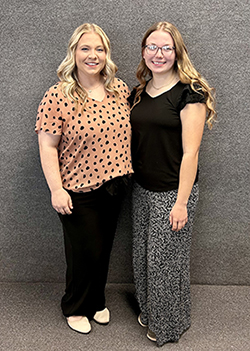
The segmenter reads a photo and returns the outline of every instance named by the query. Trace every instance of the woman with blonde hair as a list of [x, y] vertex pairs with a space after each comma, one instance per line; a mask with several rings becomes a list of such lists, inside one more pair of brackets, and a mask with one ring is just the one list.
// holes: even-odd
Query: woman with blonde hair
[[41, 162], [44, 174], [51, 192], [52, 207], [58, 212], [63, 228], [67, 268], [66, 277], [66, 290], [61, 302], [62, 311], [70, 328], [85, 335], [91, 331], [90, 319], [104, 325], [110, 321], [110, 313], [105, 303], [105, 289], [110, 255], [126, 178], [132, 171], [131, 164], [130, 145], [131, 131], [129, 121], [129, 107], [127, 101], [129, 93], [127, 85], [115, 76], [117, 69], [110, 56], [110, 41], [101, 28], [94, 24], [85, 23], [76, 29], [70, 39], [66, 57], [58, 68], [59, 82], [51, 87], [45, 94], [39, 106], [36, 125], [38, 136]]
[[129, 100], [131, 105], [132, 145], [132, 160], [135, 182], [133, 192], [133, 265], [137, 299], [141, 312], [138, 318], [139, 323], [147, 329], [147, 337], [160, 346], [169, 341], [177, 341], [181, 335], [190, 325], [190, 276], [189, 278], [191, 236], [193, 221], [198, 198], [198, 157], [205, 121], [211, 130], [216, 116], [213, 90], [202, 76], [196, 70], [190, 60], [180, 32], [173, 24], [166, 22], [158, 22], [148, 29], [142, 41], [142, 59], [137, 70], [137, 77], [140, 84], [133, 90]]

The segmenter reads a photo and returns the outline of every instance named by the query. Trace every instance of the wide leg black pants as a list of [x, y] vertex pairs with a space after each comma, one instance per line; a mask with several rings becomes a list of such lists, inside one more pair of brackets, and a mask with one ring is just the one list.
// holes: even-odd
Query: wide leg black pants
[[122, 191], [112, 195], [106, 190], [105, 184], [99, 188], [93, 191], [85, 193], [77, 193], [69, 191], [74, 207], [71, 215], [59, 215], [61, 221], [63, 226], [65, 249], [67, 267], [66, 276], [66, 287], [65, 294], [62, 299], [61, 305], [64, 316], [80, 315], [87, 316], [90, 320], [96, 312], [105, 309], [105, 287], [107, 279], [109, 261], [119, 213], [122, 197]]

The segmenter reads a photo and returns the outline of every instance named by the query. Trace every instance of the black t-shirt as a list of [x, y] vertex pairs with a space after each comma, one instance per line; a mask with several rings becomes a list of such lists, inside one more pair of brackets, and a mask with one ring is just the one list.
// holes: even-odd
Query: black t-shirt
[[[136, 180], [143, 188], [153, 191], [166, 191], [178, 189], [180, 165], [183, 157], [182, 140], [182, 127], [180, 117], [180, 111], [189, 103], [205, 102], [204, 95], [196, 92], [191, 89], [190, 85], [179, 82], [174, 87], [158, 96], [153, 98], [148, 95], [145, 87], [141, 95], [141, 101], [131, 110], [132, 140], [132, 161]], [[135, 90], [131, 92], [130, 103], [132, 102]], [[195, 183], [198, 179], [198, 171], [197, 173]]]

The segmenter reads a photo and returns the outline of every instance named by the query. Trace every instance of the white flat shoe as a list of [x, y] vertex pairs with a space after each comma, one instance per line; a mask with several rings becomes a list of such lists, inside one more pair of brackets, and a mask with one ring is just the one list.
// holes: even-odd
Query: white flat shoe
[[103, 325], [107, 325], [109, 323], [110, 319], [110, 312], [107, 307], [106, 309], [105, 307], [105, 309], [101, 311], [97, 311], [94, 316], [93, 319], [96, 322]]
[[66, 318], [68, 326], [73, 330], [80, 333], [84, 334], [88, 334], [91, 330], [91, 326], [87, 317], [83, 316], [80, 320], [73, 321], [69, 321], [67, 317], [67, 320]]
[[148, 328], [147, 334], [147, 338], [152, 341], [155, 342], [156, 342], [156, 336], [154, 332], [153, 332], [149, 329]]
[[143, 327], [147, 327], [147, 325], [142, 322], [141, 319], [141, 314], [139, 314], [138, 319], [139, 324]]

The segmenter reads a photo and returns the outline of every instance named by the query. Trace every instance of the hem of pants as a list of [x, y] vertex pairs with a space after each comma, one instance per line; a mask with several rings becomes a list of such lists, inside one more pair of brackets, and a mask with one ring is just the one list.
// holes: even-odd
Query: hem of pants
[[[156, 340], [157, 346], [162, 346], [167, 343], [177, 343], [183, 334], [190, 328], [191, 324], [186, 325], [188, 326], [184, 326], [177, 332], [173, 330], [172, 332], [167, 335], [164, 335], [164, 334], [157, 337], [157, 334], [156, 336]], [[152, 331], [154, 332], [153, 329]]]

